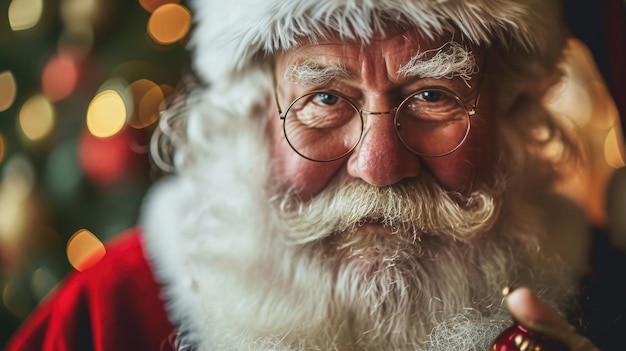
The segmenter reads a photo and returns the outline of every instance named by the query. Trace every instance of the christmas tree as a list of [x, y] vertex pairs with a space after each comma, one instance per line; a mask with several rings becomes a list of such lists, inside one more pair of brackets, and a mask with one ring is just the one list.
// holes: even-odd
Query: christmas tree
[[85, 270], [105, 253], [103, 243], [136, 223], [141, 200], [147, 188], [159, 175], [149, 158], [149, 144], [161, 107], [174, 90], [187, 63], [185, 44], [191, 24], [191, 13], [180, 1], [156, 0], [125, 1], [121, 0], [11, 0], [0, 3], [0, 292], [0, 349], [19, 324], [71, 270]]

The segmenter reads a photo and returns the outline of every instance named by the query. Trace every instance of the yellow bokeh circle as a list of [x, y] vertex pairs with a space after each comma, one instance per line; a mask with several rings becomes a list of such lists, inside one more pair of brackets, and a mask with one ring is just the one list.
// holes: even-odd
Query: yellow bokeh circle
[[126, 122], [127, 114], [127, 109], [123, 99], [117, 91], [113, 90], [105, 90], [94, 97], [88, 108], [86, 121], [89, 132], [96, 137], [105, 138], [113, 136], [122, 130]]
[[20, 109], [18, 118], [20, 128], [25, 137], [34, 141], [42, 139], [52, 131], [55, 123], [55, 110], [53, 105], [49, 99], [43, 95], [35, 95], [26, 101]]

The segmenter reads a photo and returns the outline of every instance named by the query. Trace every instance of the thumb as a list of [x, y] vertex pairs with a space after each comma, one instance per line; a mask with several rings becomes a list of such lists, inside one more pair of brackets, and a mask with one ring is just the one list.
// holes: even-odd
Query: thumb
[[529, 288], [521, 287], [509, 292], [505, 297], [505, 305], [514, 320], [527, 328], [561, 341], [572, 351], [599, 351], [591, 343], [588, 339], [576, 333], [575, 328], [569, 324], [550, 306], [535, 296]]

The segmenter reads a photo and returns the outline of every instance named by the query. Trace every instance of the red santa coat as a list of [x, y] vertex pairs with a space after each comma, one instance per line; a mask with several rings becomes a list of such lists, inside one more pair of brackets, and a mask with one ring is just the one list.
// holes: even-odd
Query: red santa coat
[[139, 230], [134, 229], [118, 237], [107, 246], [107, 254], [97, 265], [83, 272], [74, 272], [66, 280], [62, 288], [52, 293], [30, 317], [15, 335], [8, 346], [7, 351], [67, 351], [144, 350], [167, 351], [173, 350], [174, 329], [168, 319], [161, 296], [160, 288], [145, 257], [143, 245]]

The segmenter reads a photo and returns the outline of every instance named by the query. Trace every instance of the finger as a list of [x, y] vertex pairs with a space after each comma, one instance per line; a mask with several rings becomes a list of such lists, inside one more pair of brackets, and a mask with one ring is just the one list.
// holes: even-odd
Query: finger
[[505, 305], [512, 317], [523, 325], [538, 331], [535, 327], [546, 327], [559, 330], [564, 329], [573, 329], [554, 309], [536, 297], [529, 288], [519, 287], [508, 293], [505, 298]]
[[550, 306], [535, 296], [528, 288], [520, 287], [507, 294], [505, 298], [505, 305], [511, 315], [517, 322], [530, 329], [559, 340], [566, 344], [571, 351], [597, 351], [598, 349], [594, 347], [588, 339], [576, 333], [575, 328], [569, 324]]

